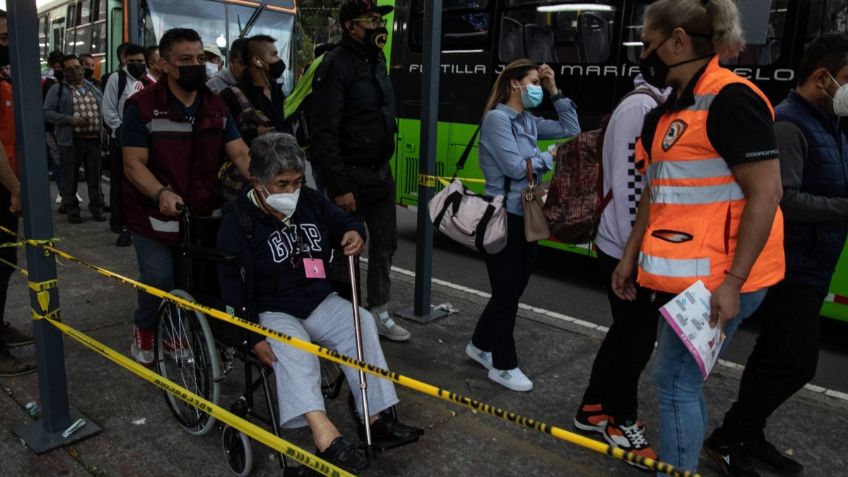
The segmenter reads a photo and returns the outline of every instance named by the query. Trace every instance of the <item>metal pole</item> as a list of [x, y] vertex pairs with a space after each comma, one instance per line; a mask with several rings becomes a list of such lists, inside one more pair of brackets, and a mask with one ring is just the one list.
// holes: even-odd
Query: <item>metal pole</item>
[[[362, 343], [361, 324], [359, 305], [357, 275], [357, 266], [354, 256], [350, 255], [348, 259], [349, 275], [351, 283], [352, 293], [351, 299], [353, 308], [354, 326], [357, 360], [364, 361], [364, 352]], [[361, 395], [363, 418], [365, 429], [368, 459], [372, 458], [372, 442], [370, 426], [370, 414], [368, 402], [366, 374], [362, 369], [359, 369], [359, 386]]]
[[128, 34], [129, 36], [127, 40], [131, 43], [140, 44], [139, 37], [139, 4], [138, 0], [127, 0], [126, 6], [127, 10]]
[[[421, 127], [419, 169], [420, 175], [429, 176], [435, 171], [435, 158], [437, 147], [437, 135], [439, 104], [439, 85], [440, 75], [442, 0], [425, 1], [424, 34], [424, 53], [421, 98]], [[434, 194], [434, 184], [419, 180], [417, 225], [418, 237], [416, 247], [415, 292], [413, 309], [400, 312], [403, 317], [420, 322], [429, 322], [446, 315], [445, 312], [431, 310], [431, 294], [433, 229], [429, 218], [427, 206]]]
[[[10, 52], [16, 131], [16, 153], [22, 174], [22, 189], [24, 230], [26, 239], [47, 240], [53, 238], [52, 217], [47, 169], [47, 160], [40, 78], [39, 54], [37, 36], [37, 10], [34, 0], [16, 0], [8, 3], [9, 10], [7, 22], [10, 36]], [[33, 320], [33, 327], [42, 414], [40, 420], [15, 428], [15, 432], [37, 453], [68, 444], [100, 430], [93, 422], [68, 438], [62, 437], [62, 432], [81, 416], [69, 409], [64, 361], [62, 333], [44, 320]], [[45, 254], [42, 249], [27, 244], [26, 253], [31, 307], [34, 314], [58, 316], [59, 300], [54, 256]]]

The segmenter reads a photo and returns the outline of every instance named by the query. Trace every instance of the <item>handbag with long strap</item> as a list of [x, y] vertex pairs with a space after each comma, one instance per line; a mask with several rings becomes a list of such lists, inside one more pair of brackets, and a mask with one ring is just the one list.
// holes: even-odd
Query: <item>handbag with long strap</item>
[[504, 195], [499, 195], [493, 198], [479, 195], [467, 189], [456, 177], [465, 164], [480, 130], [478, 127], [462, 154], [458, 162], [450, 184], [435, 195], [428, 205], [429, 216], [435, 228], [455, 241], [469, 248], [483, 253], [496, 254], [506, 246], [507, 238], [507, 220]]
[[550, 231], [543, 210], [544, 204], [543, 197], [545, 193], [543, 185], [536, 180], [532, 168], [532, 159], [528, 158], [524, 160], [527, 167], [528, 187], [522, 191], [522, 202], [524, 213], [524, 219], [525, 239], [530, 242], [546, 239], [550, 237]]

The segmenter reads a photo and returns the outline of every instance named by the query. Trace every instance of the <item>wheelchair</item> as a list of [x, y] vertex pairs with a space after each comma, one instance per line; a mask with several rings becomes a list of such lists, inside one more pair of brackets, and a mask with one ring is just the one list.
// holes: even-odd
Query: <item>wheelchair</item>
[[[241, 361], [244, 367], [244, 390], [228, 407], [238, 417], [255, 419], [271, 427], [276, 436], [281, 438], [273, 369], [260, 362], [247, 347], [247, 330], [213, 318], [208, 320], [202, 312], [182, 308], [164, 299], [159, 308], [154, 335], [154, 364], [157, 373], [215, 404], [220, 406], [222, 383]], [[217, 279], [217, 265], [238, 263], [236, 257], [214, 249], [220, 217], [192, 217], [184, 206], [180, 217], [182, 238], [176, 263], [178, 288], [170, 291], [175, 296], [238, 316], [245, 316], [247, 291], [244, 268], [241, 282], [242, 306], [237, 310], [227, 307], [220, 297]], [[249, 436], [225, 424], [217, 424], [221, 431], [221, 443], [226, 461], [233, 473], [238, 476], [247, 476], [253, 468], [254, 459]], [[207, 435], [216, 425], [216, 419], [163, 390], [168, 408], [182, 428], [192, 436]], [[321, 359], [322, 393], [326, 399], [335, 399], [340, 393], [346, 377], [335, 363]], [[316, 475], [306, 467], [290, 465], [280, 452], [276, 458], [285, 476]], [[261, 390], [267, 412], [257, 410], [254, 394]], [[348, 407], [356, 417], [351, 398]]]

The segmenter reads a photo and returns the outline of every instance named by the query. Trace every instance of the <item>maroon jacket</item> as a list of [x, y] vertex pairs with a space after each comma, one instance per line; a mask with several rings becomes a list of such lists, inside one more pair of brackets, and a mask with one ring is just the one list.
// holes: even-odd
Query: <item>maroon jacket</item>
[[[168, 101], [168, 81], [161, 81], [144, 89], [129, 99], [139, 108], [142, 119], [150, 132], [149, 156], [147, 166], [156, 179], [164, 185], [169, 185], [184, 201], [193, 216], [208, 216], [222, 205], [218, 175], [224, 156], [224, 132], [229, 113], [224, 101], [205, 87], [200, 92], [202, 100], [193, 126], [182, 112]], [[123, 210], [125, 223], [133, 232], [169, 245], [177, 245], [180, 241], [178, 218], [162, 215], [152, 199], [142, 193], [124, 176]]]

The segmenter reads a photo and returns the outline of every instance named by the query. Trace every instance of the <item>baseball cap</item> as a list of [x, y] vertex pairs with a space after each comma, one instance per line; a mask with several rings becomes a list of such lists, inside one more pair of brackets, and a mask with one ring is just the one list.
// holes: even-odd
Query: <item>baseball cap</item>
[[204, 43], [206, 44], [203, 44], [203, 51], [217, 56], [220, 58], [223, 58], [221, 51], [216, 45], [208, 43]]
[[393, 11], [393, 7], [386, 5], [378, 6], [376, 0], [346, 0], [339, 9], [339, 22], [343, 24], [346, 21], [355, 19], [365, 13], [374, 11], [378, 13], [382, 16], [389, 14]]

